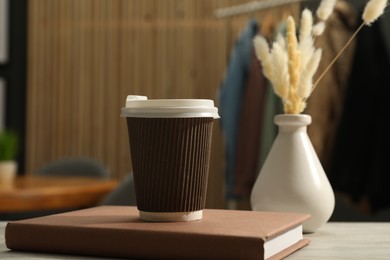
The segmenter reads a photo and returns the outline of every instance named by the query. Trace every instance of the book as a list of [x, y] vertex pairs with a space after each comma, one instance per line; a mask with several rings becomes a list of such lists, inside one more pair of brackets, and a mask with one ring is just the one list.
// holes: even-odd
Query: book
[[8, 222], [5, 231], [6, 246], [11, 250], [76, 255], [134, 259], [281, 259], [308, 244], [309, 240], [303, 238], [302, 224], [310, 215], [284, 212], [270, 212], [212, 209], [205, 209], [201, 220], [186, 222], [145, 222], [139, 219], [139, 214], [136, 207], [126, 206], [100, 206], [91, 208], [29, 219]]

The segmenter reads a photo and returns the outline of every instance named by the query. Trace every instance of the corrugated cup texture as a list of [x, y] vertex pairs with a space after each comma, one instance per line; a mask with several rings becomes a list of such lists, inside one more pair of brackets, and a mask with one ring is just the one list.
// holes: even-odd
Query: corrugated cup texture
[[127, 120], [136, 194], [137, 206], [139, 210], [149, 212], [188, 212], [200, 210], [205, 207], [207, 185], [212, 135], [213, 118], [138, 118], [128, 117]]

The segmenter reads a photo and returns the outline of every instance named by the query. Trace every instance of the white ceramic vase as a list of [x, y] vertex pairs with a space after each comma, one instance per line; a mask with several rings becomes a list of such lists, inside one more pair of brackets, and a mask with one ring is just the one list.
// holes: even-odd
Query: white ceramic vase
[[275, 116], [274, 121], [279, 128], [279, 132], [267, 157], [256, 181], [251, 194], [251, 205], [253, 210], [262, 211], [287, 211], [311, 214], [311, 218], [303, 224], [303, 230], [306, 234], [314, 232], [328, 221], [333, 212], [335, 204], [335, 199], [333, 190], [307, 134], [307, 127], [311, 122], [311, 116], [302, 114], [296, 115], [283, 114]]

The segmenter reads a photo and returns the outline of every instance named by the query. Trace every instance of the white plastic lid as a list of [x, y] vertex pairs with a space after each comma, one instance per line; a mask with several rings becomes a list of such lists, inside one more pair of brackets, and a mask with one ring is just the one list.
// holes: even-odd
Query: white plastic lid
[[218, 108], [214, 106], [213, 100], [203, 99], [152, 99], [148, 100], [146, 96], [137, 96], [129, 95], [126, 100], [126, 107], [122, 108], [121, 117], [137, 117], [160, 118], [171, 118], [208, 117], [219, 118], [218, 112]]

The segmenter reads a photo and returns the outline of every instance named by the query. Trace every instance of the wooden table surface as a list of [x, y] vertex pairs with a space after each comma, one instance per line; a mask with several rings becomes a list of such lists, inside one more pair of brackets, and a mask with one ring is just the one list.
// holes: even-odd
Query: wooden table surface
[[79, 177], [59, 177], [55, 176], [51, 177], [30, 175], [18, 177], [10, 182], [0, 182], [0, 213], [10, 213], [30, 211], [85, 207], [92, 206], [99, 202], [103, 197], [117, 186], [118, 182], [113, 180], [108, 180], [95, 178]]

